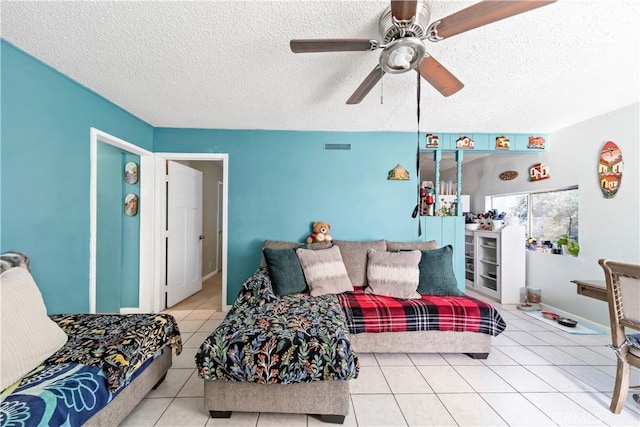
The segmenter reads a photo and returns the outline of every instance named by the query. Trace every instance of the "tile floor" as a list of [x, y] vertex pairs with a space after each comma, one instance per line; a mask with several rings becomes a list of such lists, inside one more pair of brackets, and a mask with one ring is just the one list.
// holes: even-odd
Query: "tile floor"
[[[640, 406], [629, 397], [621, 415], [612, 414], [608, 408], [615, 378], [615, 355], [607, 346], [609, 335], [570, 335], [523, 314], [511, 306], [497, 306], [508, 324], [507, 331], [493, 339], [493, 350], [487, 360], [476, 360], [456, 354], [359, 354], [361, 366], [360, 377], [351, 382], [351, 410], [344, 426], [513, 426], [580, 425], [640, 426]], [[294, 414], [234, 413], [230, 419], [210, 419], [203, 405], [203, 384], [195, 372], [194, 355], [202, 341], [224, 318], [224, 313], [212, 307], [211, 294], [206, 291], [169, 310], [178, 320], [184, 343], [183, 353], [176, 357], [164, 383], [156, 390], [151, 392], [121, 424], [127, 426], [308, 426], [328, 425], [311, 416]], [[633, 370], [632, 384], [640, 384], [640, 372]]]

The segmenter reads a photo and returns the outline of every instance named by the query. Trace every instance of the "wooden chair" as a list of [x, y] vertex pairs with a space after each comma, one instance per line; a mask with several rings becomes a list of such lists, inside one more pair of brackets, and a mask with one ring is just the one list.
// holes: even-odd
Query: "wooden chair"
[[[606, 282], [611, 326], [612, 343], [611, 347], [617, 352], [617, 369], [614, 392], [609, 410], [619, 415], [623, 407], [629, 389], [640, 389], [640, 386], [629, 387], [630, 365], [640, 368], [640, 335], [627, 335], [624, 327], [640, 331], [640, 265], [624, 263], [601, 259], [599, 263], [604, 270]], [[634, 394], [634, 399], [638, 400]]]

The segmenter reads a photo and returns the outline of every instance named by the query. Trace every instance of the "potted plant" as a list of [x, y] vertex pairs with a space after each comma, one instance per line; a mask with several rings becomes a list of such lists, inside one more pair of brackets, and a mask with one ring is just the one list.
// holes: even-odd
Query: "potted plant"
[[572, 221], [571, 217], [569, 217], [569, 225], [567, 231], [567, 233], [560, 236], [557, 241], [557, 245], [562, 248], [563, 254], [568, 254], [574, 256], [578, 256], [580, 249], [579, 243], [574, 239], [570, 237], [569, 238], [571, 229]]

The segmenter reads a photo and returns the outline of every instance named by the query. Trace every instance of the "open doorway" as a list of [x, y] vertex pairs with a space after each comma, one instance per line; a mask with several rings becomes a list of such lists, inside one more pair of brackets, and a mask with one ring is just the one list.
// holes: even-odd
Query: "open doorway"
[[[175, 300], [168, 301], [167, 297], [174, 285], [174, 276], [169, 274], [175, 264], [187, 264], [194, 255], [187, 255], [190, 251], [172, 251], [176, 246], [175, 239], [172, 247], [172, 237], [176, 239], [176, 231], [168, 228], [171, 223], [169, 207], [173, 195], [171, 182], [172, 178], [167, 172], [169, 163], [177, 163], [202, 173], [202, 205], [201, 222], [202, 230], [199, 236], [195, 236], [190, 244], [199, 248], [198, 261], [199, 265], [197, 269], [200, 281], [206, 284], [215, 281], [219, 289], [214, 304], [217, 309], [229, 310], [226, 303], [227, 285], [227, 243], [226, 239], [228, 195], [228, 156], [225, 152], [221, 154], [201, 153], [155, 153], [155, 165], [156, 175], [155, 232], [156, 238], [154, 268], [155, 275], [154, 284], [154, 307], [158, 312], [176, 304]], [[183, 232], [179, 224], [179, 235]], [[187, 190], [180, 189], [180, 194]], [[172, 227], [176, 227], [174, 221]]]
[[[152, 310], [152, 282], [153, 246], [148, 243], [153, 240], [153, 194], [154, 158], [153, 153], [121, 139], [95, 128], [90, 128], [90, 179], [89, 312], [94, 314], [98, 311], [119, 312], [123, 314], [141, 312], [148, 312]], [[137, 217], [124, 218], [124, 194], [129, 192], [139, 197]], [[131, 160], [139, 163], [137, 186], [124, 182], [124, 165]], [[105, 194], [105, 180], [110, 181]], [[137, 225], [130, 228], [133, 219]]]

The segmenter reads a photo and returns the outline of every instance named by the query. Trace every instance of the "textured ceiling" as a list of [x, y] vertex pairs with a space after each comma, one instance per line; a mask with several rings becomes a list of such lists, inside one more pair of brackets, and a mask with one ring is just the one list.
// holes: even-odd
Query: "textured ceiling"
[[[380, 52], [293, 54], [288, 47], [291, 38], [380, 38], [376, 22], [389, 1], [283, 1], [127, 2], [65, 1], [23, 2], [1, 1], [1, 36], [11, 43], [153, 125], [163, 127], [250, 129], [416, 131], [416, 72], [386, 76], [360, 105], [345, 105], [345, 101], [376, 64]], [[640, 1], [618, 1], [561, 0], [557, 3], [438, 42], [426, 42], [428, 51], [466, 84], [464, 90], [446, 99], [423, 81], [421, 131], [549, 132], [640, 100]], [[455, 1], [428, 1], [432, 21], [475, 3]]]

